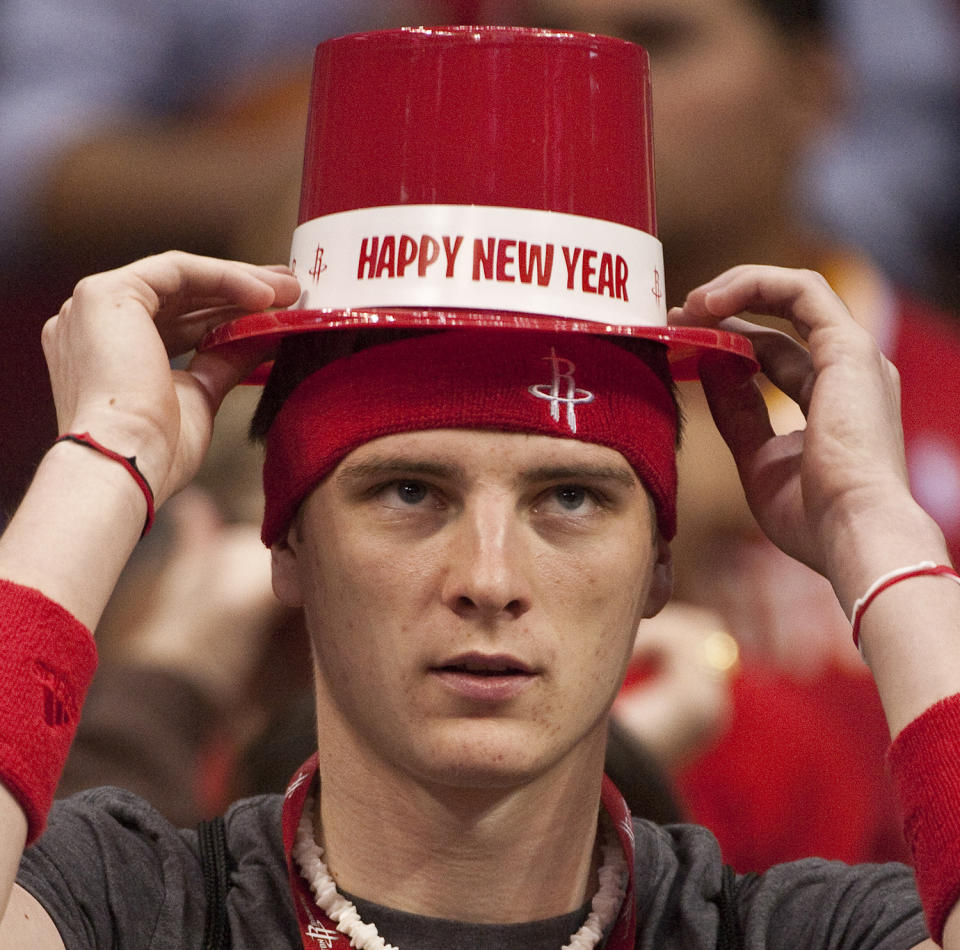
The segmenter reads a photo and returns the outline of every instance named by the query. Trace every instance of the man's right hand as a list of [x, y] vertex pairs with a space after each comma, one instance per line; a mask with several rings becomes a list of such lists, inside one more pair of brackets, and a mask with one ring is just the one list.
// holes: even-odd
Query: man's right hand
[[268, 268], [169, 251], [80, 281], [71, 297], [44, 328], [43, 343], [51, 378], [60, 432], [89, 432], [102, 444], [126, 456], [135, 456], [159, 504], [192, 478], [209, 444], [214, 413], [227, 392], [256, 364], [257, 355], [239, 350], [230, 355], [207, 353], [197, 355], [186, 371], [170, 370], [169, 359], [192, 350], [208, 330], [242, 312], [292, 304], [299, 297], [299, 284], [286, 268]]

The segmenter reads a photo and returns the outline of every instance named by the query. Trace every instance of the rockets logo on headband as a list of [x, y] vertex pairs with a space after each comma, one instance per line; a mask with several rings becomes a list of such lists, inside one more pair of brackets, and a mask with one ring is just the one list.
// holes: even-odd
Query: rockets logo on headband
[[[551, 408], [551, 415], [555, 422], [560, 420], [560, 403], [566, 404], [566, 420], [571, 433], [577, 433], [575, 407], [577, 403], [587, 403], [593, 401], [594, 394], [586, 390], [577, 389], [574, 379], [575, 364], [571, 361], [557, 356], [555, 347], [551, 347], [549, 356], [543, 358], [549, 361], [553, 370], [553, 379], [549, 386], [539, 384], [531, 385], [528, 391], [536, 397], [549, 400]], [[561, 385], [565, 386], [565, 393], [561, 396]]]
[[612, 342], [589, 335], [547, 334], [539, 332], [455, 329], [376, 345], [328, 364], [301, 382], [281, 408], [268, 435], [264, 469], [265, 515], [261, 537], [268, 546], [282, 537], [306, 495], [354, 449], [379, 437], [402, 432], [452, 428], [539, 434], [605, 445], [622, 453], [653, 498], [662, 535], [669, 539], [675, 532], [677, 412], [673, 397], [661, 377], [645, 360]]

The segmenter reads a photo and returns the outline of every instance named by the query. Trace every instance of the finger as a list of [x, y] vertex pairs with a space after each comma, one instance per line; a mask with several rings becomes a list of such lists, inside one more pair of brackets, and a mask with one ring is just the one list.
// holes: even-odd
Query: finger
[[[258, 266], [234, 261], [226, 261], [178, 252], [166, 252], [111, 271], [81, 280], [50, 326], [50, 333], [65, 320], [109, 313], [126, 319], [145, 314], [163, 328], [175, 356], [193, 347], [208, 327], [243, 312], [292, 305], [300, 295], [299, 283], [287, 268]], [[171, 343], [176, 335], [172, 326], [184, 326], [184, 339]], [[195, 333], [190, 332], [191, 321], [199, 325]], [[219, 315], [204, 312], [224, 308]]]
[[217, 410], [228, 392], [235, 386], [242, 382], [263, 360], [267, 350], [263, 340], [252, 339], [239, 341], [210, 350], [196, 353], [185, 371], [193, 377], [203, 390], [213, 412]]
[[742, 473], [751, 457], [775, 435], [763, 395], [755, 379], [744, 375], [741, 369], [725, 358], [708, 353], [700, 361], [700, 378], [712, 416], [719, 432], [730, 449], [738, 468]]
[[770, 382], [798, 404], [804, 416], [808, 414], [815, 376], [810, 352], [791, 336], [776, 330], [759, 326], [738, 318], [728, 318], [719, 325], [723, 329], [739, 333], [749, 338], [762, 371]]
[[739, 265], [689, 293], [682, 308], [671, 310], [670, 320], [677, 325], [714, 325], [724, 319], [746, 311], [789, 319], [802, 338], [806, 339], [814, 328], [843, 319], [853, 323], [843, 303], [822, 276], [812, 271], [760, 265]]
[[287, 268], [259, 266], [236, 261], [229, 261], [172, 251], [141, 260], [100, 277], [115, 279], [119, 293], [129, 288], [151, 315], [175, 313], [196, 309], [198, 305], [210, 306], [225, 302], [245, 310], [258, 310], [273, 306], [286, 306], [295, 302], [300, 293], [299, 283]]
[[156, 321], [157, 328], [169, 356], [173, 357], [181, 355], [195, 349], [209, 332], [219, 326], [250, 312], [240, 307], [221, 305], [207, 307], [180, 314], [158, 314]]

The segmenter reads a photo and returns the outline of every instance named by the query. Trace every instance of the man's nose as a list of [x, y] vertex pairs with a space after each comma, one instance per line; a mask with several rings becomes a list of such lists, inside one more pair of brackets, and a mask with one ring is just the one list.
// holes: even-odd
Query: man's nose
[[529, 572], [532, 566], [520, 521], [513, 509], [503, 504], [490, 503], [467, 508], [456, 522], [449, 541], [448, 564], [442, 591], [443, 601], [458, 615], [488, 621], [519, 618], [531, 608], [531, 596]]

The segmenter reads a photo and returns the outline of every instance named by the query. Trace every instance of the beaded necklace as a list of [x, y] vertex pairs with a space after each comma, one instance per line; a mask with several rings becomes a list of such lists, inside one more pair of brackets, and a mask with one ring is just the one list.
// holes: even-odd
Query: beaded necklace
[[[354, 905], [340, 894], [322, 858], [323, 851], [314, 839], [312, 786], [316, 770], [315, 755], [298, 771], [287, 790], [283, 812], [283, 834], [289, 874], [304, 950], [399, 950], [384, 941], [373, 924], [362, 921]], [[627, 950], [634, 946], [636, 914], [633, 886], [634, 843], [631, 819], [625, 802], [611, 781], [604, 775], [601, 800], [610, 821], [602, 846], [602, 865], [598, 872], [599, 887], [591, 902], [591, 911], [583, 924], [562, 950], [590, 950], [597, 946], [607, 928], [612, 926], [606, 947], [610, 950]]]

